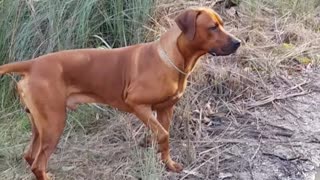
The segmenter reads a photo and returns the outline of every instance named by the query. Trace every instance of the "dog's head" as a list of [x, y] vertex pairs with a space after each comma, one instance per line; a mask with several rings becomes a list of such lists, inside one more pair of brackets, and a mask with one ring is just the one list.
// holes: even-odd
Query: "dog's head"
[[176, 17], [175, 21], [182, 32], [182, 36], [184, 36], [187, 41], [200, 51], [220, 56], [223, 55], [228, 55], [233, 53], [237, 50], [241, 43], [241, 41], [229, 33], [225, 31], [223, 26], [223, 22], [219, 15], [211, 9], [207, 8], [195, 8], [186, 10]]

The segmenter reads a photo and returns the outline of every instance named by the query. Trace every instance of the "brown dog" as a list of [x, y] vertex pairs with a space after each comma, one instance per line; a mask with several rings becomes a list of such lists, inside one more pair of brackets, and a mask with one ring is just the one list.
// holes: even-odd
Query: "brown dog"
[[[169, 128], [175, 103], [180, 99], [186, 87], [187, 78], [193, 69], [199, 57], [207, 53], [215, 55], [227, 55], [235, 52], [240, 45], [240, 41], [224, 30], [222, 20], [213, 10], [206, 8], [194, 8], [182, 12], [174, 21], [178, 24], [162, 35], [159, 41], [110, 50], [92, 49], [83, 49], [63, 51], [49, 54], [27, 61], [8, 64], [0, 67], [0, 74], [15, 73], [22, 75], [22, 79], [18, 83], [18, 90], [21, 100], [28, 110], [33, 132], [30, 146], [24, 157], [31, 167], [32, 171], [38, 180], [47, 180], [46, 171], [48, 160], [55, 149], [64, 128], [67, 108], [75, 109], [80, 103], [101, 103], [108, 104], [121, 110], [135, 114], [147, 127], [151, 129], [159, 145], [159, 149], [163, 161], [169, 170], [177, 172], [182, 171], [182, 166], [172, 160], [169, 153]], [[152, 111], [157, 111], [157, 118], [153, 115]]]

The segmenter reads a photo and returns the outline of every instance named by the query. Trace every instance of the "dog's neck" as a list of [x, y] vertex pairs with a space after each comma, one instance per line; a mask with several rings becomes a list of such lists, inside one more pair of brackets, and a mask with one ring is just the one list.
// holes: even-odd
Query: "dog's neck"
[[199, 57], [206, 53], [198, 50], [197, 51], [198, 47], [193, 47], [193, 45], [181, 34], [181, 30], [176, 26], [174, 26], [171, 28], [165, 33], [161, 36], [160, 41], [160, 45], [168, 55], [175, 65], [180, 69], [187, 74], [188, 74], [192, 71], [196, 64]]
[[190, 40], [187, 40], [185, 36], [182, 35], [184, 34], [180, 34], [177, 40], [177, 46], [179, 50], [181, 55], [183, 56], [184, 62], [184, 71], [188, 73], [190, 73], [194, 68], [196, 64], [200, 57], [206, 53], [207, 52], [201, 51], [191, 43], [190, 44]]

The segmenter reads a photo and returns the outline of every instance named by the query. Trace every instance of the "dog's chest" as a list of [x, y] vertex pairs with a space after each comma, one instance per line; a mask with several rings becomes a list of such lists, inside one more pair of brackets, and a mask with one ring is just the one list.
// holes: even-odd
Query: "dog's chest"
[[170, 94], [166, 94], [166, 98], [161, 101], [161, 102], [156, 105], [156, 107], [162, 107], [171, 106], [175, 104], [182, 96], [183, 95], [186, 88], [186, 84], [187, 84], [186, 78], [182, 78], [184, 79], [179, 79], [181, 80], [177, 82], [172, 86], [172, 89], [170, 89], [171, 93]]
[[180, 99], [184, 93], [187, 86], [187, 77], [183, 77], [179, 82], [178, 88], [177, 90], [176, 97]]

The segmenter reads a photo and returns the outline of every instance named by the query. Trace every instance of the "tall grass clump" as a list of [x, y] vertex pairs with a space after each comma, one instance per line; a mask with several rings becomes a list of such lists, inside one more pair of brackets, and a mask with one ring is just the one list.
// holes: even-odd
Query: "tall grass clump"
[[[0, 65], [15, 61], [20, 61], [30, 59], [51, 52], [67, 49], [98, 47], [102, 45], [102, 39], [111, 47], [119, 47], [145, 41], [144, 34], [145, 30], [144, 26], [149, 18], [153, 8], [154, 0], [49, 0], [0, 0]], [[24, 146], [26, 146], [29, 138], [30, 126], [17, 98], [15, 94], [15, 82], [19, 77], [7, 75], [0, 77], [0, 130], [0, 168], [0, 172], [11, 167], [14, 169], [16, 160], [21, 161], [21, 156]], [[82, 128], [84, 122], [83, 118], [88, 118], [88, 114], [95, 115], [85, 107], [77, 113], [71, 113], [69, 117], [69, 127], [79, 126]]]
[[34, 1], [6, 0], [2, 0], [0, 4], [0, 64], [6, 63], [12, 61], [28, 59], [51, 52], [66, 49], [92, 47], [96, 47], [102, 42], [92, 35], [97, 35], [103, 38], [113, 47], [117, 47], [143, 41], [144, 24], [148, 18], [153, 5], [153, 0], [139, 0], [135, 1], [127, 0], [70, 0], [66, 1], [62, 0], [53, 1], [49, 0]]

